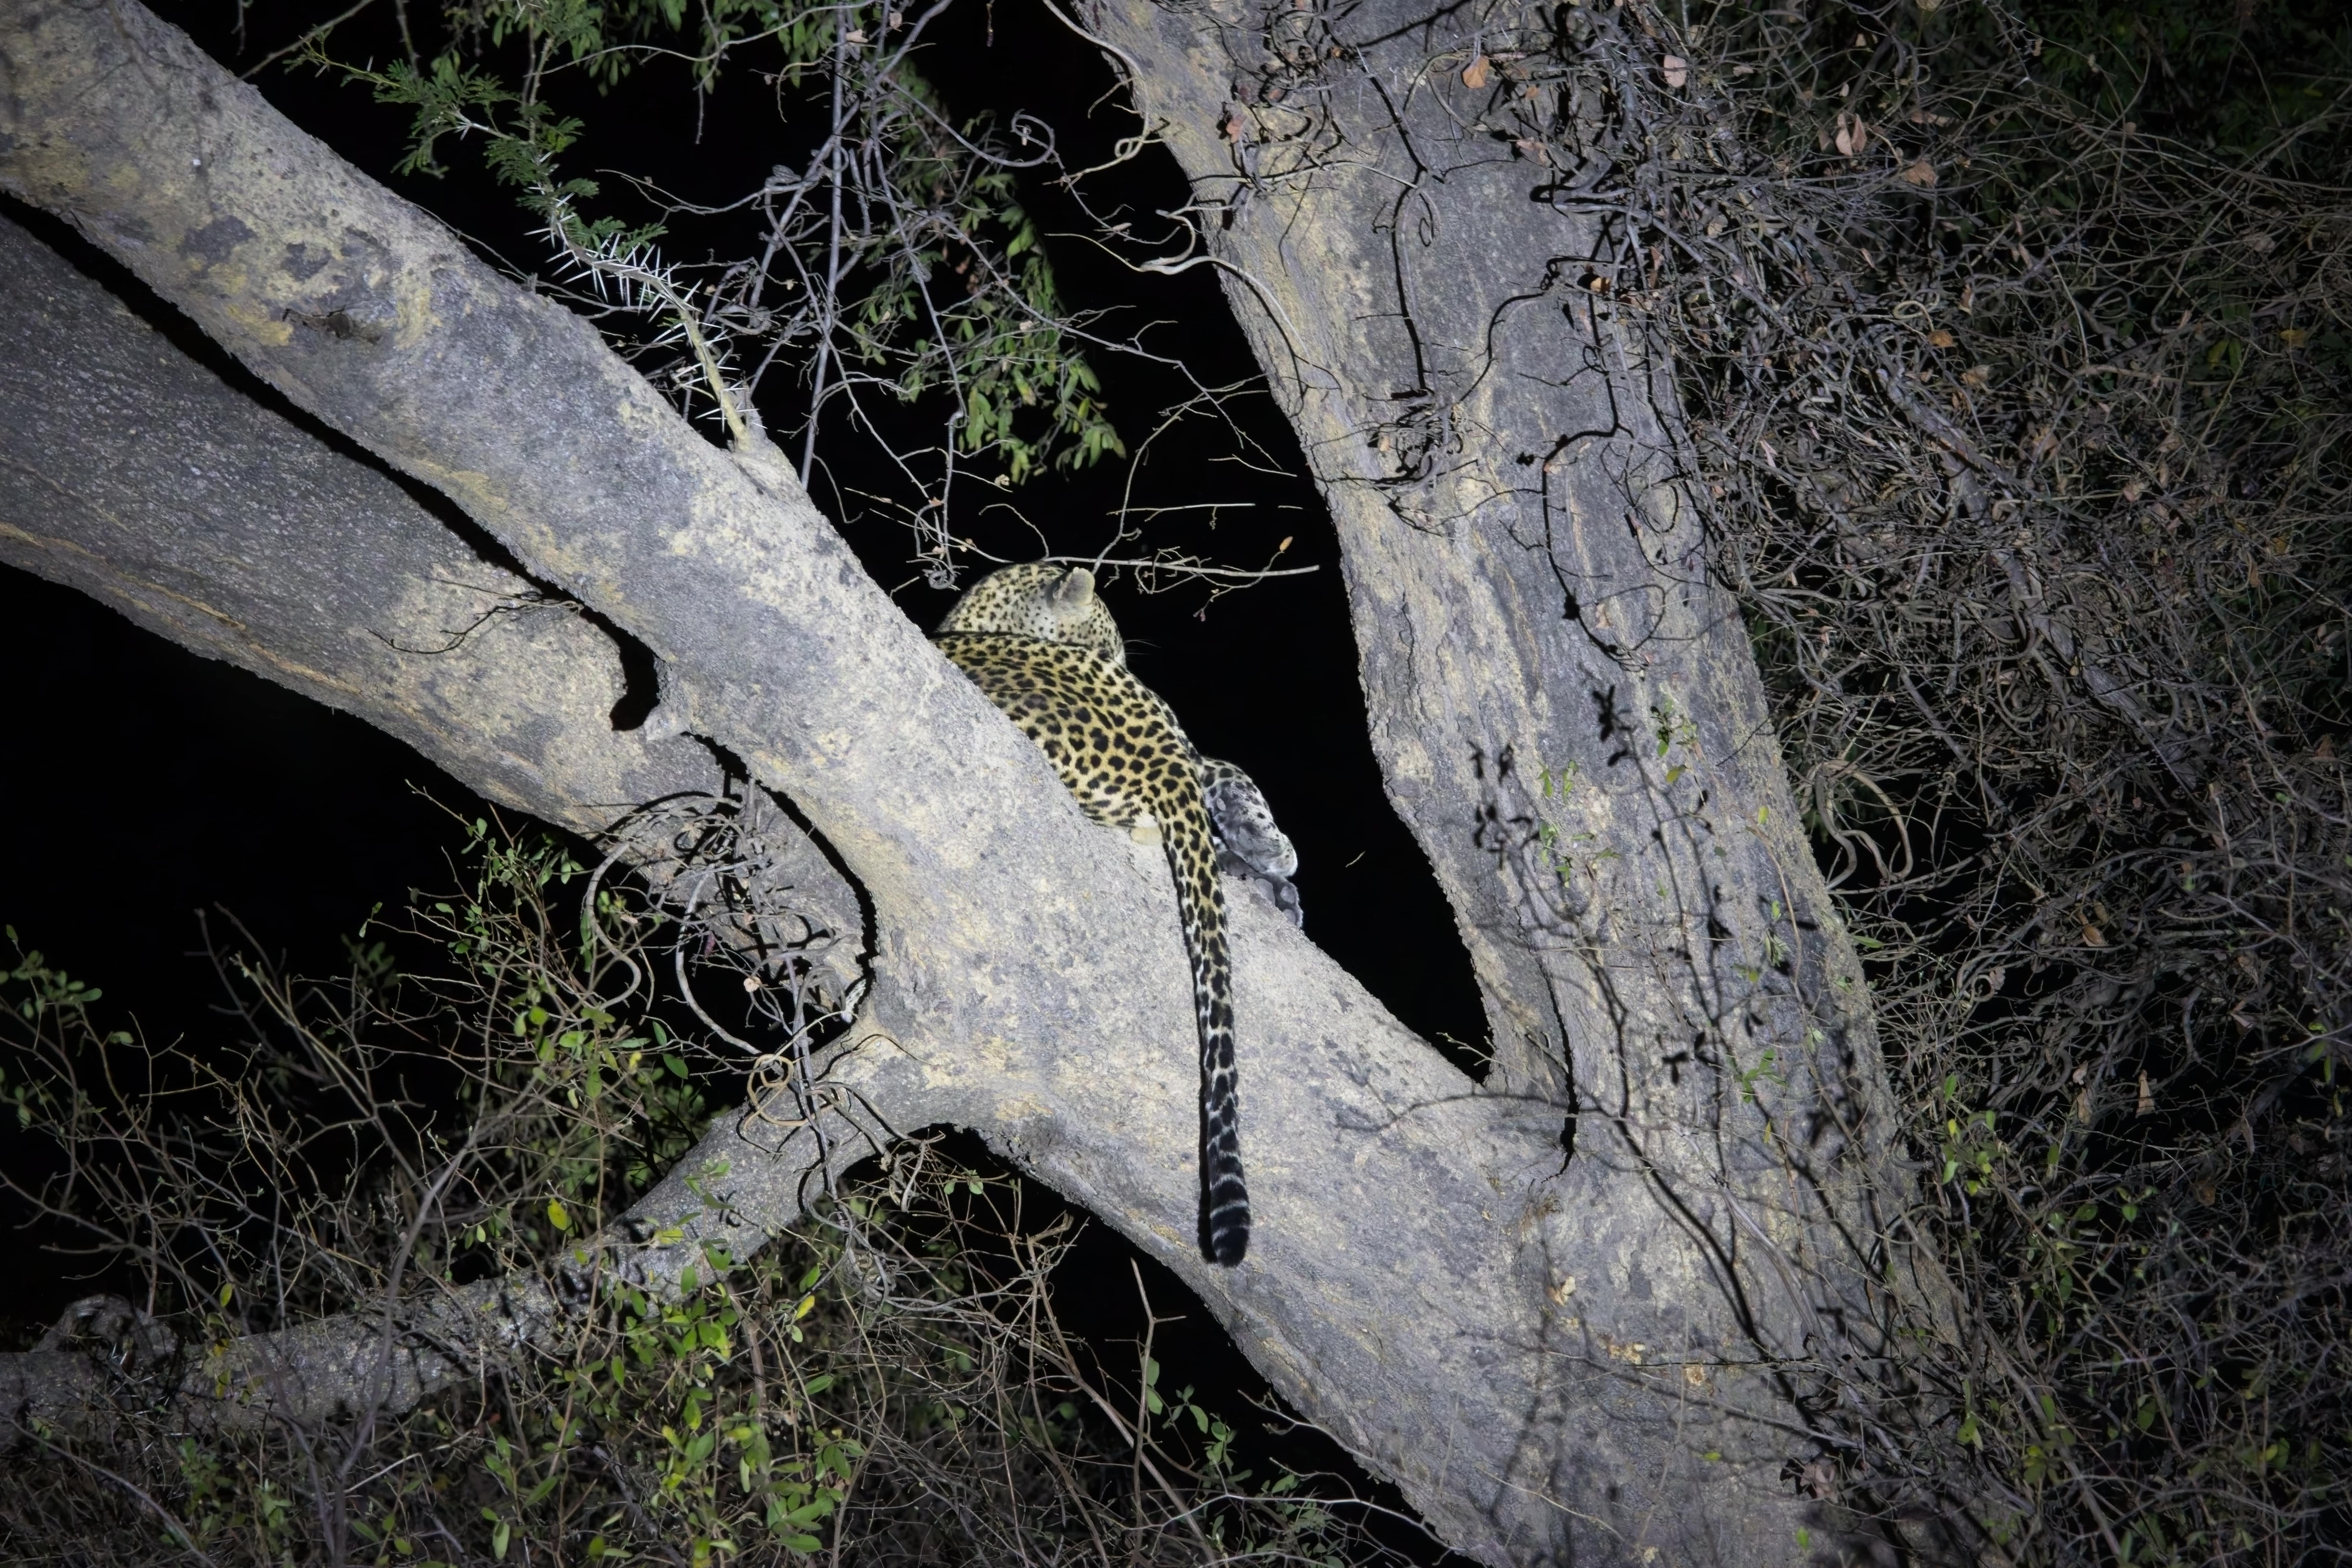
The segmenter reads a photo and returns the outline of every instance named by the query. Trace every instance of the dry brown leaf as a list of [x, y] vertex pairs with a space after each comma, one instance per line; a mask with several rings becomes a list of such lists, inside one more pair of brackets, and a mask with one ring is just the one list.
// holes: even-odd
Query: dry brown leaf
[[2148, 1075], [2143, 1070], [2138, 1077], [2138, 1094], [2137, 1105], [2137, 1114], [2144, 1116], [2153, 1113], [2156, 1107]]
[[1865, 122], [1849, 111], [1841, 110], [1837, 117], [1834, 141], [1837, 150], [1848, 158], [1857, 157], [1867, 146], [1870, 132]]
[[1666, 85], [1671, 89], [1680, 89], [1686, 85], [1688, 79], [1688, 66], [1686, 61], [1677, 57], [1670, 55], [1662, 58], [1661, 68]]
[[1479, 53], [1462, 72], [1462, 80], [1465, 86], [1475, 90], [1483, 89], [1489, 79], [1491, 66], [1487, 57], [1483, 53]]
[[1937, 329], [1930, 332], [1928, 340], [1931, 346], [1940, 349], [1948, 349], [1957, 345], [1957, 339], [1948, 330]]
[[1924, 159], [1914, 163], [1904, 170], [1902, 176], [1906, 182], [1923, 188], [1932, 188], [1937, 183], [1937, 174], [1935, 168]]

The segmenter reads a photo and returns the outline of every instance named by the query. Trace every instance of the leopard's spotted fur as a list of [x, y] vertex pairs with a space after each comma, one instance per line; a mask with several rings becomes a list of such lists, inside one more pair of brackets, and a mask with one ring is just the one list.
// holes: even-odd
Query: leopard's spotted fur
[[944, 620], [936, 640], [942, 651], [1045, 752], [1089, 819], [1132, 829], [1149, 815], [1161, 836], [1190, 956], [1201, 1056], [1201, 1243], [1205, 1257], [1228, 1266], [1243, 1259], [1250, 1233], [1250, 1211], [1240, 1156], [1232, 980], [1224, 901], [1202, 782], [1202, 762], [1163, 701], [1125, 668], [1123, 642], [1095, 592], [1091, 572], [1041, 563], [1004, 569], [977, 584]]

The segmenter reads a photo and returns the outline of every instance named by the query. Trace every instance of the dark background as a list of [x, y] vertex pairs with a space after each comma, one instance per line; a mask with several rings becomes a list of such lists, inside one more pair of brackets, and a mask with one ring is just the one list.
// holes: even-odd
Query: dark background
[[[367, 725], [145, 634], [97, 603], [21, 573], [0, 568], [0, 666], [9, 670], [16, 733], [0, 773], [0, 810], [14, 826], [0, 907], [19, 944], [103, 991], [103, 1027], [137, 1027], [152, 1041], [233, 1042], [198, 921], [233, 915], [260, 949], [295, 973], [333, 973], [371, 910], [458, 886], [465, 825], [488, 809], [459, 784]], [[1387, 805], [1370, 749], [1334, 537], [1293, 437], [1272, 404], [1210, 268], [1148, 279], [1070, 237], [1091, 226], [1072, 200], [1041, 178], [1024, 184], [1068, 306], [1115, 311], [1100, 329], [1181, 358], [1200, 385], [1241, 385], [1219, 420], [1200, 418], [1158, 439], [1132, 475], [1123, 459], [1004, 489], [961, 478], [950, 526], [1003, 559], [1101, 550], [1124, 495], [1136, 507], [1200, 507], [1150, 524], [1143, 546], [1181, 545], [1224, 565], [1260, 566], [1291, 538], [1280, 563], [1320, 568], [1214, 599], [1196, 584], [1146, 597], [1123, 582], [1108, 590], [1139, 676], [1170, 700], [1199, 745], [1251, 771], [1299, 848], [1307, 932], [1412, 1026], [1472, 1067], [1484, 1029], [1466, 961], [1424, 859]], [[1136, 122], [1104, 96], [1114, 84], [1100, 58], [1034, 7], [973, 4], [950, 16], [923, 60], [953, 118], [1027, 109], [1054, 124], [1069, 167], [1102, 162]], [[778, 125], [772, 89], [739, 70], [703, 103], [657, 68], [634, 75], [595, 115], [571, 167], [648, 171], [686, 198], [728, 198], [792, 155], [794, 124]], [[528, 271], [543, 258], [513, 196], [483, 175], [472, 148], [446, 146], [446, 177], [394, 176], [408, 116], [332, 75], [278, 65], [255, 78], [273, 103], [372, 175], [430, 208], [511, 269]], [[836, 423], [809, 479], [819, 504], [919, 625], [933, 625], [953, 599], [919, 580], [909, 533], [887, 519], [858, 516], [857, 493], [887, 485], [887, 471]], [[1171, 1275], [1148, 1270], [1155, 1304], [1190, 1316], [1159, 1341], [1169, 1389], [1197, 1383], [1238, 1427], [1265, 1389]], [[1108, 1357], [1140, 1327], [1126, 1243], [1096, 1226], [1057, 1286], [1064, 1309]], [[1091, 355], [1114, 420], [1132, 448], [1193, 384], [1164, 365], [1099, 352]], [[295, 37], [310, 18], [239, 15], [229, 0], [156, 7], [238, 70]], [[1157, 149], [1087, 192], [1097, 213], [1153, 236], [1186, 194], [1171, 161]], [[18, 1343], [91, 1284], [64, 1260], [22, 1256], [0, 1298], [0, 1332]], [[387, 7], [333, 42], [340, 58], [384, 58], [399, 47]], [[780, 438], [795, 425], [794, 387], [772, 375], [761, 402]], [[1337, 1449], [1295, 1438], [1278, 1457], [1304, 1466], [1336, 1463]], [[935, 441], [939, 409], [908, 414], [905, 437]], [[1029, 1215], [1049, 1218], [1058, 1201], [1037, 1193]]]

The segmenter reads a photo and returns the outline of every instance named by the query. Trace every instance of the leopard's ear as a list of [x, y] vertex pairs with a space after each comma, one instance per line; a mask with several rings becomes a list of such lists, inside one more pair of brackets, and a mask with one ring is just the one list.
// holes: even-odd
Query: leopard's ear
[[1068, 614], [1082, 612], [1095, 600], [1095, 577], [1089, 569], [1081, 566], [1071, 568], [1051, 592], [1052, 598], [1057, 607]]

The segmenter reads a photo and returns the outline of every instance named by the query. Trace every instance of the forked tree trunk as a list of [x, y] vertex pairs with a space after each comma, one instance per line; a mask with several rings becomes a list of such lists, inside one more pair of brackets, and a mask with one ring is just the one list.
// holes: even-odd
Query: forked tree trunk
[[[1603, 247], [1599, 218], [1541, 201], [1464, 72], [1518, 14], [1375, 8], [1328, 26], [1308, 10], [1108, 5], [1090, 16], [1199, 189], [1210, 246], [1328, 495], [1345, 552], [1376, 751], [1460, 918], [1495, 1030], [1495, 1072], [1483, 1092], [1403, 1030], [1268, 907], [1235, 900], [1245, 1124], [1261, 1230], [1245, 1266], [1221, 1272], [1192, 1253], [1190, 1006], [1171, 902], [1155, 853], [1086, 826], [1045, 765], [869, 582], [789, 475], [713, 450], [576, 320], [489, 272], [433, 221], [363, 179], [130, 0], [0, 0], [0, 188], [67, 218], [297, 407], [453, 501], [520, 563], [651, 647], [677, 723], [724, 744], [804, 813], [872, 902], [873, 989], [831, 1068], [842, 1139], [959, 1122], [1177, 1268], [1284, 1396], [1398, 1484], [1447, 1541], [1486, 1562], [1788, 1563], [1810, 1516], [1781, 1474], [1816, 1453], [1816, 1365], [1876, 1352], [1877, 1292], [1898, 1273], [1876, 1213], [1900, 1191], [1878, 1142], [1885, 1102], [1860, 974], [1798, 829], [1739, 619], [1706, 578], [1666, 384], [1582, 284]], [[499, 721], [451, 721], [438, 667], [376, 638], [431, 623], [432, 526], [407, 499], [401, 550], [274, 499], [268, 446], [316, 447], [297, 428], [212, 453], [214, 551], [175, 549], [196, 489], [111, 416], [57, 418], [35, 439], [17, 407], [107, 399], [55, 377], [8, 375], [0, 541], [8, 559], [146, 611], [145, 624], [383, 723], [485, 793], [586, 826], [628, 805], [604, 792], [703, 765], [639, 736], [614, 736], [586, 627], [472, 645]], [[736, 1241], [795, 1217], [810, 1137], [749, 1144], [727, 1119], [690, 1163], [726, 1160], [729, 1213], [699, 1217], [680, 1172], [645, 1207]], [[351, 1403], [368, 1325], [306, 1331], [302, 1377], [270, 1377], [289, 1340], [242, 1348], [253, 1407], [308, 1419]], [[60, 282], [53, 309], [140, 374], [186, 376], [150, 338]], [[327, 625], [261, 588], [298, 572], [358, 591]], [[644, 1278], [673, 1277], [688, 1246], [613, 1255]], [[0, 1384], [37, 1402], [43, 1367], [15, 1362]], [[414, 1354], [397, 1397], [426, 1394], [443, 1373]], [[199, 605], [241, 595], [233, 637]], [[546, 1314], [525, 1302], [502, 1331], [528, 1335]]]

